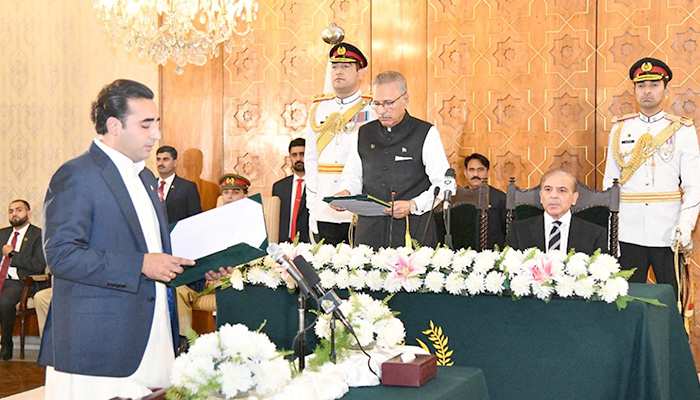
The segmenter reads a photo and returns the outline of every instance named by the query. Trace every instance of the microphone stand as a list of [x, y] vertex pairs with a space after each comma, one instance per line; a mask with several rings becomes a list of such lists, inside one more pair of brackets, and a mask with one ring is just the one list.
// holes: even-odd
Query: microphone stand
[[388, 247], [390, 248], [393, 247], [393, 237], [394, 209], [394, 205], [396, 193], [397, 192], [393, 191], [391, 193], [391, 213], [390, 217], [389, 238], [389, 243]]
[[446, 196], [447, 207], [444, 212], [443, 215], [445, 227], [445, 232], [446, 232], [444, 240], [444, 244], [451, 249], [453, 249], [452, 237], [451, 232], [451, 215], [452, 203], [450, 197]]
[[423, 246], [427, 237], [427, 234], [429, 230], [430, 224], [432, 221], [435, 209], [435, 202], [439, 194], [440, 188], [439, 186], [436, 186], [434, 190], [434, 195], [431, 208], [428, 219], [427, 221], [421, 238], [420, 245]]
[[337, 359], [337, 356], [335, 350], [335, 330], [336, 320], [335, 315], [331, 315], [330, 324], [331, 335], [330, 340], [330, 351], [329, 358], [330, 356], [330, 361], [335, 364]]
[[299, 364], [299, 372], [303, 371], [305, 367], [306, 339], [305, 325], [305, 321], [306, 303], [307, 297], [300, 289], [298, 297], [298, 310], [299, 326], [297, 334], [299, 338], [298, 356]]

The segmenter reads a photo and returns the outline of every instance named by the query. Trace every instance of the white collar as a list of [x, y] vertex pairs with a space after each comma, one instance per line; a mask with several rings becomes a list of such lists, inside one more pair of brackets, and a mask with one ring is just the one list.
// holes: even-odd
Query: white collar
[[[562, 224], [564, 226], [569, 226], [572, 217], [571, 210], [570, 210], [564, 215], [558, 219]], [[545, 211], [544, 214], [544, 218], [545, 226], [549, 226], [553, 224], [554, 220], [554, 218]]]
[[350, 104], [356, 101], [360, 98], [361, 94], [361, 90], [358, 89], [358, 91], [351, 95], [345, 98], [340, 98], [336, 96], [335, 100], [338, 104], [345, 105]]
[[666, 114], [664, 110], [662, 110], [657, 113], [651, 116], [647, 116], [640, 111], [638, 117], [642, 122], [649, 123], [653, 123], [658, 121], [664, 118], [665, 114]]
[[28, 227], [32, 224], [28, 223], [23, 227], [19, 229], [13, 228], [13, 232], [17, 232], [21, 235], [19, 236], [24, 236], [26, 233], [28, 229]]
[[108, 156], [118, 169], [123, 178], [131, 177], [130, 178], [138, 177], [140, 173], [145, 167], [145, 161], [134, 162], [124, 154], [102, 142], [102, 137], [98, 137], [94, 139], [94, 143]]
[[164, 179], [163, 179], [159, 177], [158, 180], [159, 185], [161, 183], [159, 182], [165, 181], [168, 187], [172, 185], [173, 182], [176, 175], [175, 172], [168, 177]]

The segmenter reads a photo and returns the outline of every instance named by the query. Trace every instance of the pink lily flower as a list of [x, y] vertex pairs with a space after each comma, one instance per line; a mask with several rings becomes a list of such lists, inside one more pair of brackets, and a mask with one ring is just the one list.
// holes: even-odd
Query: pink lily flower
[[410, 291], [409, 279], [425, 272], [427, 268], [413, 265], [413, 256], [407, 257], [399, 252], [397, 251], [393, 260], [389, 260], [386, 265], [391, 271], [387, 277], [386, 282], [386, 286], [392, 286], [395, 282], [399, 281], [405, 290]]
[[552, 269], [552, 261], [545, 259], [540, 259], [536, 261], [535, 265], [531, 266], [528, 268], [532, 275], [531, 282], [542, 284], [549, 281], [553, 278]]

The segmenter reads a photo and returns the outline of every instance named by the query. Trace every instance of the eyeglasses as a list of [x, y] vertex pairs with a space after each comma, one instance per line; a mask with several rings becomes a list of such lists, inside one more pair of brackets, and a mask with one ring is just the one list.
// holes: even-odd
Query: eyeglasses
[[376, 108], [383, 107], [386, 109], [390, 109], [394, 107], [395, 103], [400, 99], [408, 93], [405, 92], [402, 94], [397, 98], [393, 100], [381, 102], [373, 101], [370, 102], [370, 106], [376, 109]]

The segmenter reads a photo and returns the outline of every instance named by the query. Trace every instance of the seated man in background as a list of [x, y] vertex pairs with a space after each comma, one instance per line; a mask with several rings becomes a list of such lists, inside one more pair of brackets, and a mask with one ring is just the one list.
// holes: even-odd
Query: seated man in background
[[[177, 287], [178, 318], [180, 326], [180, 352], [187, 350], [187, 342], [184, 337], [187, 327], [192, 327], [192, 306], [196, 301], [199, 293], [209, 284], [216, 282], [222, 277], [233, 271], [230, 267], [229, 270], [220, 267], [219, 272], [211, 271], [206, 275], [204, 279], [196, 281], [188, 285], [184, 285]], [[225, 174], [219, 180], [219, 184], [223, 201], [222, 206], [244, 198], [248, 196], [248, 189], [250, 185], [250, 181], [245, 177], [235, 174]]]
[[[489, 185], [488, 235], [487, 248], [493, 250], [495, 245], [502, 249], [505, 243], [506, 209], [506, 194], [499, 190]], [[464, 159], [465, 170], [464, 173], [467, 180], [469, 190], [475, 190], [482, 184], [482, 180], [488, 178], [490, 163], [486, 157], [478, 153], [474, 153]]]
[[576, 178], [568, 172], [558, 169], [548, 171], [543, 175], [540, 184], [540, 200], [544, 210], [543, 215], [533, 217], [513, 222], [506, 238], [506, 245], [518, 250], [524, 250], [529, 248], [536, 247], [542, 251], [559, 250], [567, 252], [573, 249], [578, 252], [593, 254], [597, 249], [601, 249], [604, 253], [608, 251], [606, 230], [602, 227], [571, 215], [570, 208], [577, 203], [578, 195]]
[[41, 237], [42, 233], [41, 229], [31, 224], [28, 220], [31, 216], [30, 206], [26, 200], [14, 200], [9, 205], [9, 222], [11, 226], [0, 230], [0, 243], [4, 244], [2, 248], [2, 260], [0, 264], [0, 323], [2, 327], [2, 332], [0, 358], [7, 361], [13, 357], [13, 345], [12, 336], [16, 315], [16, 308], [21, 299], [24, 288], [23, 278], [30, 275], [44, 273], [46, 266]]

